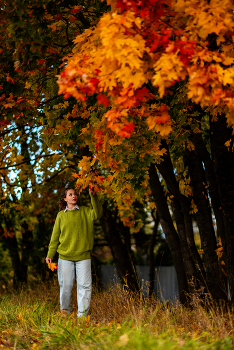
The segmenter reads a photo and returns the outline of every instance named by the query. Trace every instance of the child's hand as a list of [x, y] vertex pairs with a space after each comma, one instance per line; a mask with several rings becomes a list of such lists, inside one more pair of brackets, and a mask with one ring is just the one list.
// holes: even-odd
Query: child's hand
[[52, 259], [47, 257], [46, 259], [45, 259], [49, 269], [53, 271], [58, 268], [56, 263], [52, 263]]
[[89, 186], [89, 193], [93, 194], [94, 196], [96, 194], [94, 190], [93, 190], [91, 186]]

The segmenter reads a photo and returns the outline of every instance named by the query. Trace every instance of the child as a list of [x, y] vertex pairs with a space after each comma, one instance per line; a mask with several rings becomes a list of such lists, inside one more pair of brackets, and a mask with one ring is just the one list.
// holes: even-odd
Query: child
[[94, 236], [94, 221], [98, 219], [102, 216], [102, 206], [97, 196], [90, 190], [91, 201], [93, 209], [83, 206], [77, 207], [77, 195], [74, 189], [68, 188], [61, 193], [60, 210], [56, 218], [46, 260], [50, 264], [57, 250], [59, 254], [58, 267], [58, 279], [60, 287], [60, 308], [61, 312], [67, 315], [70, 311], [70, 302], [72, 289], [76, 274], [77, 288], [78, 317], [83, 316], [87, 316], [89, 311], [90, 305], [92, 284], [91, 269], [91, 263], [90, 254], [93, 248]]

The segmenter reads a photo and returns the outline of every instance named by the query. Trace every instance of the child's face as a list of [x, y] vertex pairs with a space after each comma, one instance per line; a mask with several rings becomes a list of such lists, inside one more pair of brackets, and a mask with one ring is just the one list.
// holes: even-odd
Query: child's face
[[66, 197], [64, 199], [67, 203], [68, 204], [76, 204], [77, 202], [77, 195], [75, 191], [76, 190], [70, 189], [67, 192]]

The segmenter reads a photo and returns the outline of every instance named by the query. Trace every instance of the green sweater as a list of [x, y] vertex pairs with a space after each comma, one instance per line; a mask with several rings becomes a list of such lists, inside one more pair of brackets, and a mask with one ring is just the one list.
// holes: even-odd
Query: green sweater
[[90, 258], [90, 253], [93, 247], [94, 237], [94, 221], [102, 217], [102, 206], [97, 196], [90, 193], [93, 210], [85, 206], [80, 206], [79, 209], [72, 210], [68, 210], [64, 213], [64, 209], [58, 213], [54, 226], [48, 251], [47, 257], [53, 259], [54, 256], [57, 250], [60, 258], [64, 260], [73, 260], [71, 261], [85, 260]]

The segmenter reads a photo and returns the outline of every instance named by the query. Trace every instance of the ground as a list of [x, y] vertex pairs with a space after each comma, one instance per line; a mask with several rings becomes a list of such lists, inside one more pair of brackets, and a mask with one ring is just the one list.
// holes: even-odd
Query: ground
[[94, 285], [92, 298], [90, 315], [86, 318], [77, 319], [75, 286], [73, 290], [71, 315], [67, 318], [59, 313], [59, 289], [56, 279], [48, 284], [40, 282], [34, 289], [24, 288], [21, 292], [9, 291], [2, 293], [0, 303], [0, 348], [17, 349], [107, 349], [115, 350], [120, 348], [145, 350], [152, 349], [162, 350], [193, 349], [224, 349], [234, 349], [234, 314], [229, 307], [217, 307], [209, 301], [202, 305], [197, 295], [188, 307], [184, 307], [179, 304], [175, 307], [167, 303], [162, 303], [154, 298], [144, 300], [138, 296], [131, 295], [123, 288], [118, 285], [105, 291], [99, 291]]

